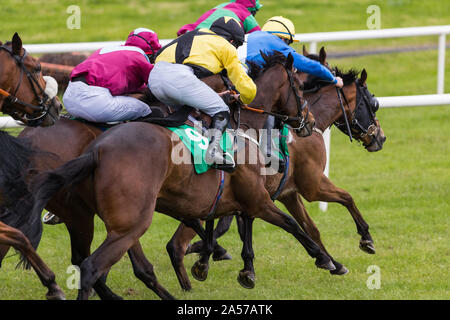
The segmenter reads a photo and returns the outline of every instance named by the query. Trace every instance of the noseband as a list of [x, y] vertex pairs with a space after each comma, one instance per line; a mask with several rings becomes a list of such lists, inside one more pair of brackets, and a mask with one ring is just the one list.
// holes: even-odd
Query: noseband
[[[49, 101], [50, 99], [31, 72], [25, 67], [24, 60], [28, 54], [24, 48], [24, 54], [20, 56], [13, 53], [12, 49], [5, 45], [0, 46], [0, 50], [5, 50], [13, 57], [20, 69], [20, 79], [13, 93], [12, 94], [0, 88], [0, 95], [5, 98], [2, 107], [2, 111], [11, 115], [15, 118], [25, 123], [29, 126], [35, 127], [40, 125], [47, 114], [49, 110]], [[17, 98], [16, 95], [22, 83], [24, 73], [26, 75], [36, 98], [38, 101], [38, 105], [33, 105], [25, 102]], [[13, 106], [16, 104], [32, 109], [34, 117], [30, 118], [28, 114], [17, 111]], [[40, 72], [41, 68], [40, 63], [35, 72]], [[38, 90], [43, 93], [41, 97], [38, 93]]]
[[[352, 141], [352, 131], [358, 133], [360, 139], [366, 135], [373, 136], [376, 131], [376, 117], [374, 112], [371, 107], [371, 103], [369, 99], [364, 91], [362, 86], [360, 86], [359, 81], [356, 81], [357, 91], [357, 99], [356, 106], [354, 110], [351, 114], [351, 125], [350, 125], [344, 105], [342, 101], [341, 94], [345, 103], [350, 111], [350, 106], [344, 92], [341, 88], [337, 88], [337, 92], [343, 113], [345, 123], [344, 124], [337, 121], [334, 123], [338, 128], [349, 136], [351, 143]], [[357, 111], [361, 108], [361, 104], [363, 104], [367, 110], [370, 117], [372, 123], [366, 128], [359, 122], [356, 115]], [[374, 143], [374, 140], [370, 144], [365, 147], [368, 147]], [[358, 138], [355, 139], [359, 140]]]

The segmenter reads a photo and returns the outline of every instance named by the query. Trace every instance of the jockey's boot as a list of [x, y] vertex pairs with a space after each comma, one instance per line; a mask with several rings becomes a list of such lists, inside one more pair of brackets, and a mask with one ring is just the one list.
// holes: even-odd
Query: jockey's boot
[[264, 126], [265, 131], [266, 129], [266, 134], [262, 136], [260, 148], [266, 158], [266, 166], [273, 167], [274, 165], [273, 161], [278, 161], [278, 165], [277, 169], [279, 173], [283, 173], [285, 169], [286, 165], [285, 160], [283, 156], [280, 158], [274, 154], [278, 154], [276, 153], [283, 155], [283, 151], [279, 150], [281, 141], [280, 140], [280, 130], [275, 130], [275, 119], [273, 116], [269, 115]]
[[221, 139], [230, 118], [230, 112], [220, 112], [213, 116], [210, 129], [208, 131], [209, 145], [205, 157], [205, 161], [213, 167], [217, 169], [223, 170], [227, 172], [233, 172], [235, 168], [235, 162], [232, 156], [221, 149], [220, 144]]

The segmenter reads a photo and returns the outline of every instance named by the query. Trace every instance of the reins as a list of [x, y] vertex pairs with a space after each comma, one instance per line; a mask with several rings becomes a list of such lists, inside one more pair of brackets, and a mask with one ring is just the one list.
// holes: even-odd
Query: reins
[[[4, 109], [11, 109], [11, 105], [18, 104], [24, 107], [29, 108], [34, 112], [40, 112], [42, 113], [33, 118], [29, 118], [27, 114], [20, 115], [17, 110], [13, 110], [15, 116], [20, 120], [26, 122], [30, 126], [36, 126], [40, 125], [41, 121], [48, 113], [49, 106], [46, 105], [49, 99], [48, 95], [28, 69], [24, 65], [23, 61], [27, 55], [27, 51], [23, 49], [25, 53], [21, 56], [16, 55], [10, 48], [3, 44], [0, 48], [6, 51], [14, 58], [20, 69], [20, 79], [13, 94], [11, 94], [5, 90], [0, 88], [0, 95], [4, 97], [3, 111]], [[38, 105], [27, 103], [21, 100], [15, 96], [19, 89], [22, 83], [24, 73], [25, 73], [29, 81], [34, 94], [38, 101]], [[37, 92], [36, 88], [41, 91], [42, 97]], [[40, 70], [40, 65], [37, 69]]]
[[352, 142], [352, 135], [349, 123], [345, 109], [344, 105], [343, 104], [341, 96], [341, 91], [343, 96], [347, 105], [348, 105], [348, 102], [346, 98], [344, 93], [341, 88], [336, 87], [337, 97], [338, 95], [339, 100], [342, 110], [344, 118], [348, 133], [349, 139], [350, 137], [350, 142]]

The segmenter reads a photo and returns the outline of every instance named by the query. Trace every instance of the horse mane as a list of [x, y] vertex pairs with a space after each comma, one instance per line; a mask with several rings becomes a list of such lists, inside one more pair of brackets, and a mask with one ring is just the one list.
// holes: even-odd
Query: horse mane
[[[345, 86], [355, 82], [359, 75], [360, 71], [352, 68], [346, 71], [343, 71], [336, 66], [328, 69], [335, 74], [335, 76], [342, 78]], [[320, 88], [330, 84], [330, 83], [323, 80], [315, 76], [309, 75], [304, 83], [304, 87], [305, 91], [316, 89], [317, 92]], [[316, 54], [309, 54], [305, 57], [319, 62], [319, 56]]]
[[360, 73], [360, 71], [353, 68], [350, 69], [346, 71], [345, 72], [341, 70], [336, 66], [331, 69], [335, 72], [335, 75], [342, 78], [344, 83], [344, 86], [352, 83], [356, 81], [357, 80]]
[[261, 65], [257, 63], [250, 61], [247, 60], [246, 62], [249, 68], [249, 70], [248, 74], [252, 80], [255, 80], [263, 73], [268, 69], [272, 67], [277, 64], [281, 64], [285, 66], [287, 59], [284, 54], [278, 51], [274, 50], [272, 52], [266, 55], [265, 55], [264, 59], [265, 63]]
[[[28, 189], [26, 178], [32, 166], [32, 158], [37, 152], [31, 147], [31, 143], [26, 139], [13, 137], [6, 132], [0, 130], [0, 221], [23, 232], [25, 236], [29, 239], [33, 247], [36, 249], [40, 241], [42, 233], [42, 224], [39, 216], [31, 216], [33, 205], [32, 196]], [[30, 267], [23, 257], [20, 263], [26, 267]]]

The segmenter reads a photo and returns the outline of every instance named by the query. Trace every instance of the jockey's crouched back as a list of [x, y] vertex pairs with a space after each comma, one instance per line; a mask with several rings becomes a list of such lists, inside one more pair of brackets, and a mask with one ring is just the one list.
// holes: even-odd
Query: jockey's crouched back
[[125, 45], [105, 47], [96, 51], [83, 62], [74, 68], [70, 76], [70, 82], [63, 97], [64, 106], [70, 115], [94, 122], [111, 122], [131, 120], [150, 115], [151, 110], [147, 104], [126, 94], [141, 92], [145, 89], [150, 72], [153, 68], [152, 60], [157, 51], [161, 48], [157, 35], [154, 31], [144, 28], [138, 28], [130, 33], [126, 41]]

